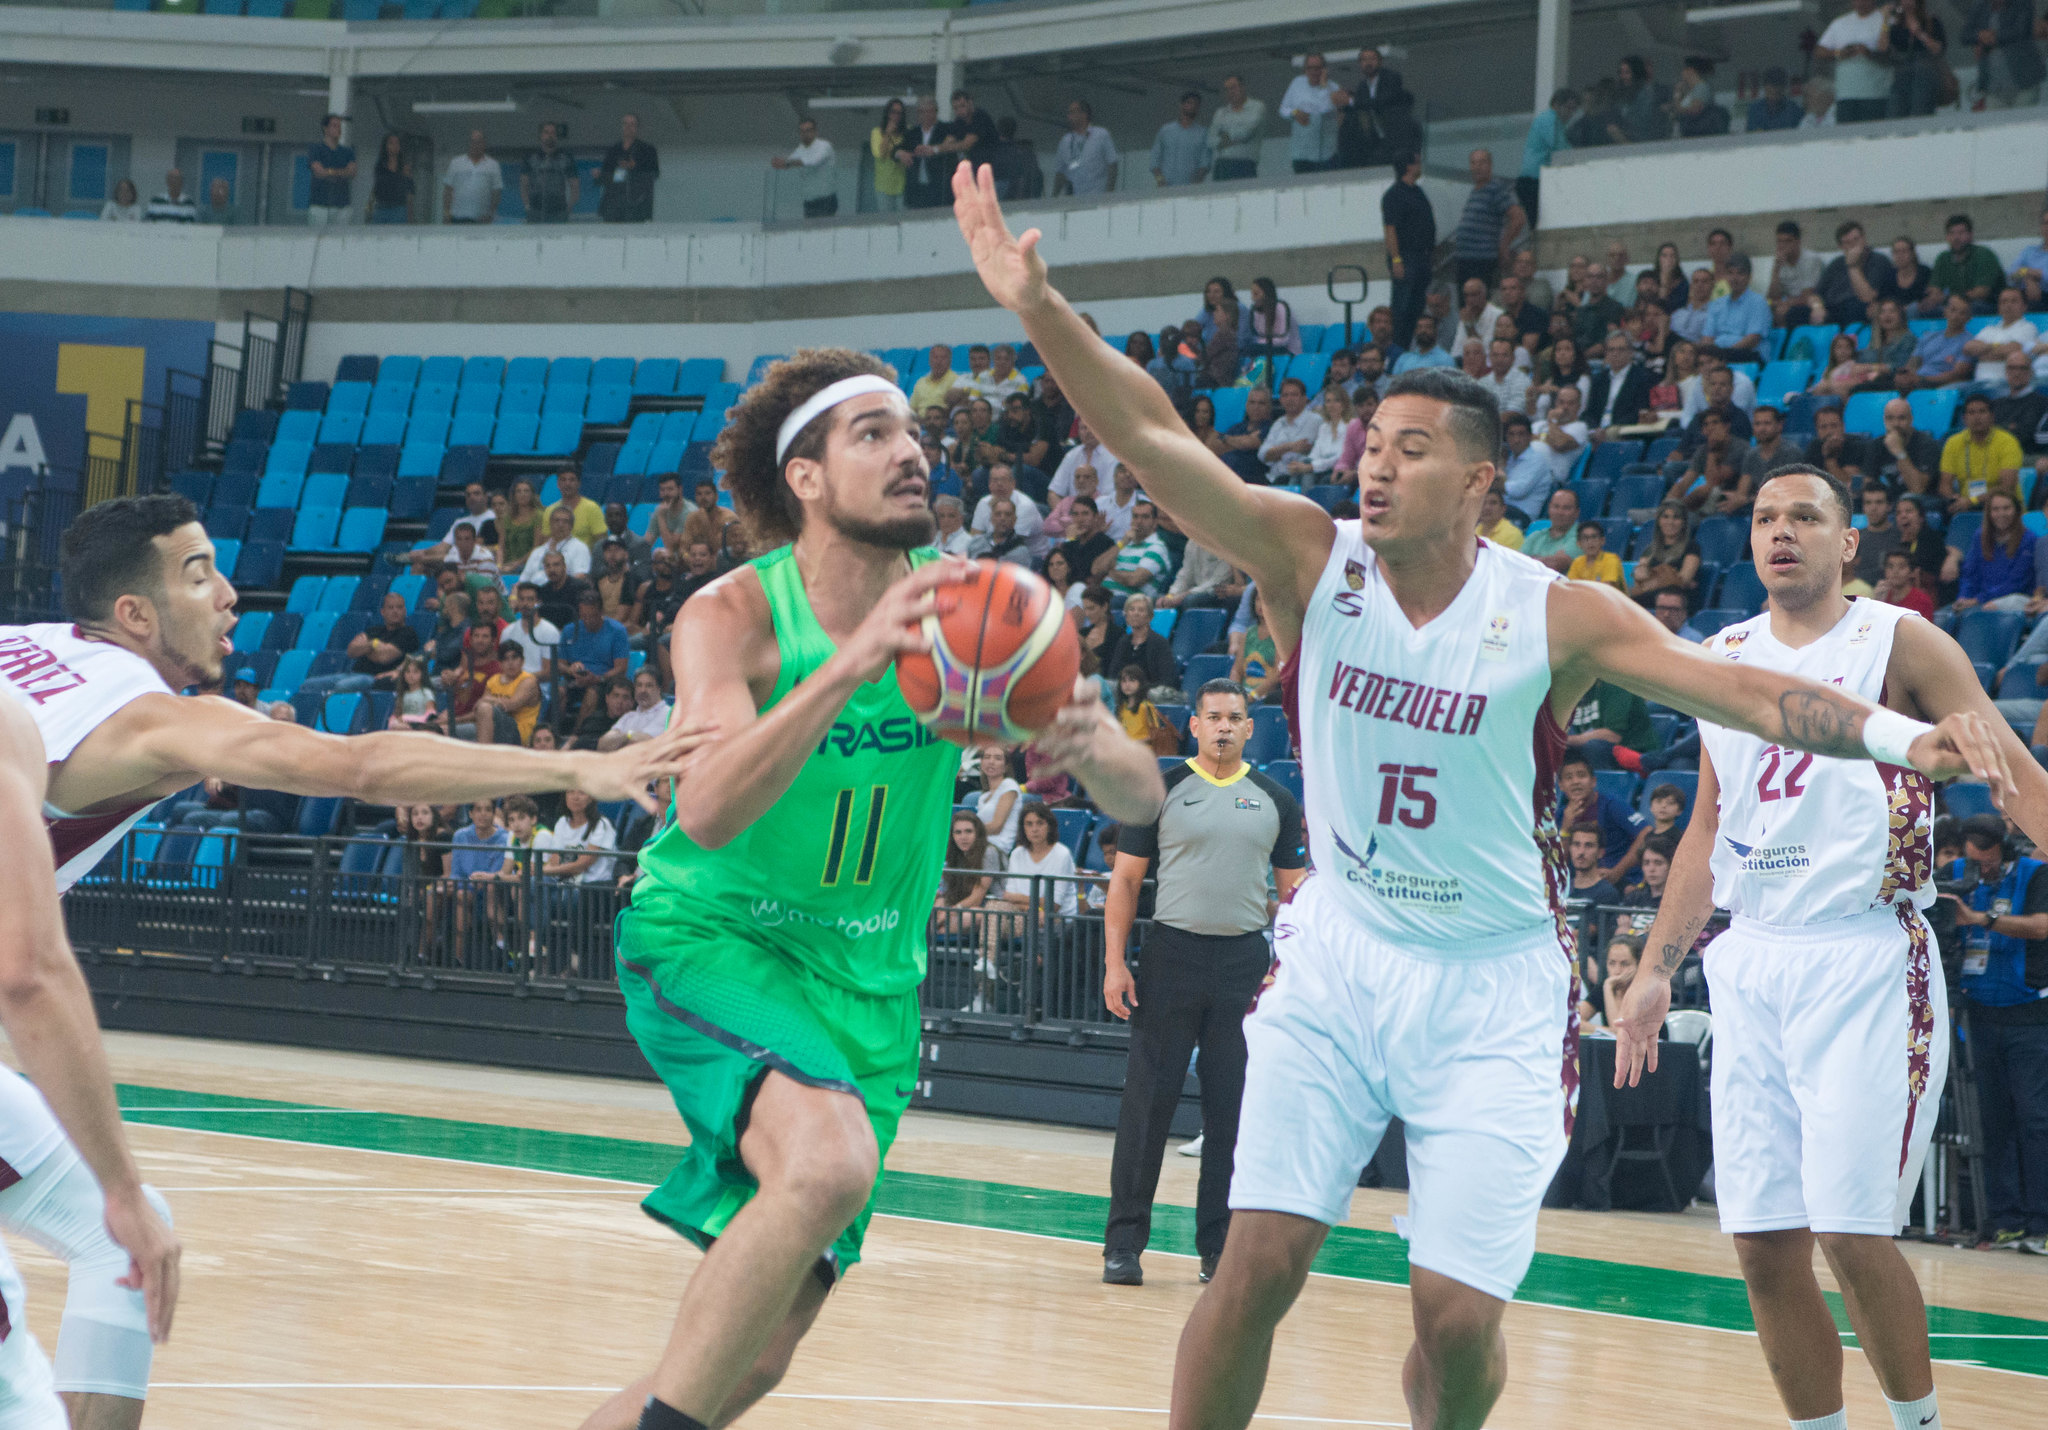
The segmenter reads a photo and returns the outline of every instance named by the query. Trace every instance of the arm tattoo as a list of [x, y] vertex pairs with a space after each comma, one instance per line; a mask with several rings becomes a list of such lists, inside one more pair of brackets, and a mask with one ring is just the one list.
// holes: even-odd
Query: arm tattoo
[[1860, 735], [1862, 708], [1832, 693], [1795, 690], [1780, 695], [1779, 703], [1783, 740], [1792, 746], [1825, 756], [1855, 758], [1866, 754]]
[[1677, 932], [1677, 937], [1663, 942], [1657, 950], [1658, 971], [1667, 978], [1672, 977], [1681, 966], [1711, 914], [1685, 918]]

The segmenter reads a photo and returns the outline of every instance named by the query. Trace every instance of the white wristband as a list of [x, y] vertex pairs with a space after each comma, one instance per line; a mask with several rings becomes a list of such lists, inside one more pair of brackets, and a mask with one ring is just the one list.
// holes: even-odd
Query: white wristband
[[1880, 709], [1866, 717], [1862, 732], [1863, 743], [1871, 758], [1880, 763], [1898, 766], [1909, 766], [1908, 750], [1915, 739], [1935, 727], [1886, 709]]

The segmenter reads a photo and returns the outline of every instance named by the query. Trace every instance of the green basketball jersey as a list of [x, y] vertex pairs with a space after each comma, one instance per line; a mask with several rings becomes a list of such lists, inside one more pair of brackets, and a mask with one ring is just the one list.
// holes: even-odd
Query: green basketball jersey
[[[689, 924], [709, 924], [708, 932], [737, 937], [783, 955], [840, 986], [878, 996], [914, 988], [925, 975], [927, 924], [941, 875], [960, 750], [929, 731], [910, 711], [892, 668], [856, 690], [786, 792], [755, 822], [722, 848], [705, 850], [672, 822], [641, 851], [634, 911], [678, 923], [678, 941], [668, 956], [689, 958]], [[781, 670], [763, 715], [834, 654], [836, 646], [816, 621], [789, 546], [751, 561], [768, 599]], [[914, 566], [938, 558], [934, 550], [911, 552]]]

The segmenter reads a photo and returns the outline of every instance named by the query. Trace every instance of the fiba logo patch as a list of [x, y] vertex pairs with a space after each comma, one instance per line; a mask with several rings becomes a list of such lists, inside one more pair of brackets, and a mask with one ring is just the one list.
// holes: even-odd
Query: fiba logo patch
[[1508, 652], [1512, 628], [1512, 618], [1507, 612], [1496, 612], [1490, 616], [1481, 637], [1479, 659], [1498, 663], [1505, 660]]
[[1867, 643], [1872, 635], [1873, 623], [1867, 619], [1862, 621], [1846, 643], [1850, 645], [1858, 645]]

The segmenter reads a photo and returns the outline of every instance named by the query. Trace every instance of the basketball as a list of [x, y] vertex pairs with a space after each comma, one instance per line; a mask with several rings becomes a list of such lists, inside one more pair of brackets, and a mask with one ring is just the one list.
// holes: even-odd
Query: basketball
[[936, 610], [922, 621], [932, 646], [929, 651], [903, 653], [897, 660], [898, 682], [905, 699], [921, 722], [962, 745], [977, 735], [1024, 741], [1049, 724], [1070, 695], [1079, 671], [1080, 643], [1056, 592], [1044, 579], [1016, 564], [982, 560], [968, 580], [936, 591]]

